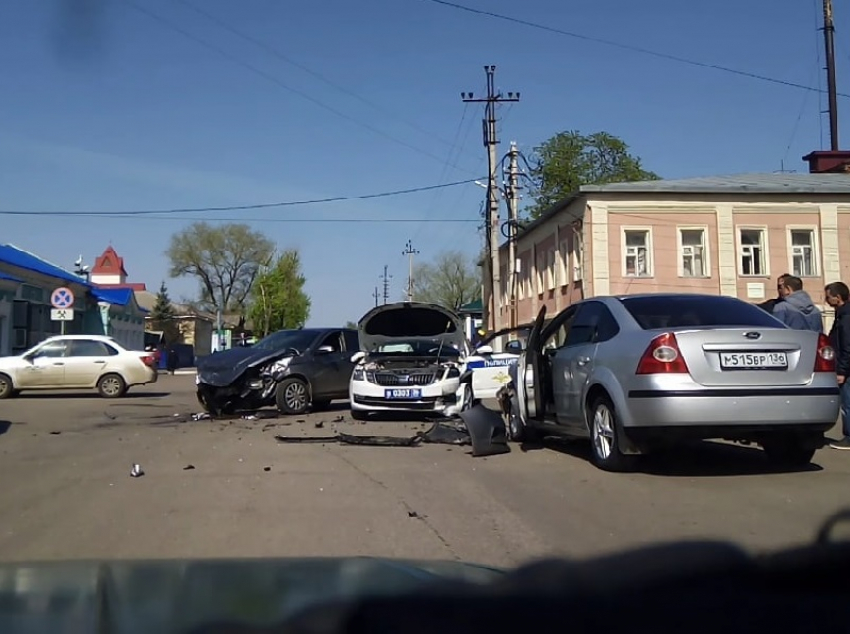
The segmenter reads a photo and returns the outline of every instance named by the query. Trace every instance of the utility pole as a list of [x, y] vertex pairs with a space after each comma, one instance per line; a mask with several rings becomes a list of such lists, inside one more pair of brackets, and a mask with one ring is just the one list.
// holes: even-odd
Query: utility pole
[[413, 299], [414, 280], [413, 273], [413, 259], [414, 255], [421, 253], [414, 249], [411, 240], [408, 240], [405, 250], [401, 253], [408, 256], [409, 260], [409, 272], [407, 290], [407, 301], [412, 303]]
[[376, 308], [379, 304], [379, 300], [380, 296], [379, 291], [377, 286], [376, 286], [372, 295], [375, 301], [375, 306]]
[[839, 146], [837, 99], [834, 36], [835, 30], [834, 26], [832, 0], [823, 0], [825, 53], [828, 89], [829, 114], [831, 151], [839, 151]]
[[507, 224], [509, 253], [508, 271], [509, 319], [509, 327], [513, 328], [517, 327], [517, 295], [516, 291], [517, 281], [517, 271], [516, 246], [518, 210], [520, 195], [518, 158], [519, 152], [516, 143], [512, 141], [510, 145], [509, 158], [509, 177], [507, 201], [508, 205], [508, 220]]
[[484, 278], [484, 313], [485, 322], [493, 331], [501, 329], [501, 321], [498, 308], [497, 294], [501, 289], [501, 272], [499, 254], [499, 199], [500, 189], [497, 179], [498, 160], [497, 153], [496, 104], [506, 102], [519, 102], [520, 93], [508, 92], [506, 97], [495, 89], [495, 65], [484, 66], [487, 78], [487, 96], [483, 98], [475, 98], [473, 93], [461, 93], [462, 100], [467, 103], [485, 103], [485, 115], [483, 121], [484, 144], [488, 151], [488, 211], [486, 219], [486, 240], [488, 255]]
[[387, 304], [389, 296], [389, 280], [393, 277], [388, 274], [388, 266], [384, 264], [384, 270], [383, 275], [379, 278], [383, 280], [383, 303]]

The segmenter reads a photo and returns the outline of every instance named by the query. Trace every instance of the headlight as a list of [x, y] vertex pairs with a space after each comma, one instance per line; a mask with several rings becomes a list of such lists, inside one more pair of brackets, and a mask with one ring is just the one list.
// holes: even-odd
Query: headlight
[[457, 378], [460, 376], [460, 372], [459, 368], [455, 367], [451, 367], [448, 371], [445, 376], [447, 378]]
[[353, 380], [356, 381], [364, 381], [365, 379], [364, 369], [359, 367], [354, 369], [353, 376]]

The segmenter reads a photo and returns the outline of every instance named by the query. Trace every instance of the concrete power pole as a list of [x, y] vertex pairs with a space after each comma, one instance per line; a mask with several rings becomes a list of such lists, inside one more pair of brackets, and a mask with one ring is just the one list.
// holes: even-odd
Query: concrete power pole
[[498, 167], [497, 150], [498, 144], [496, 122], [496, 104], [504, 102], [519, 102], [520, 93], [508, 92], [506, 97], [500, 92], [496, 91], [494, 78], [496, 66], [492, 65], [484, 66], [487, 78], [487, 98], [475, 98], [473, 93], [460, 93], [465, 103], [485, 103], [485, 115], [483, 121], [484, 144], [488, 151], [488, 211], [486, 221], [487, 264], [484, 276], [484, 316], [485, 322], [491, 330], [498, 330], [502, 327], [498, 307], [497, 294], [501, 289], [501, 271], [499, 253], [499, 238], [500, 234], [499, 217], [499, 199], [500, 189], [497, 176]]
[[516, 254], [516, 246], [518, 211], [520, 196], [518, 157], [519, 153], [515, 142], [511, 142], [509, 157], [508, 211], [508, 221], [507, 225], [509, 250], [508, 274], [509, 314], [509, 327], [514, 328], [518, 326], [517, 319], [517, 287], [518, 265]]
[[407, 301], [412, 303], [413, 299], [414, 286], [413, 265], [413, 259], [414, 255], [421, 253], [414, 249], [411, 240], [408, 240], [405, 250], [401, 253], [408, 256], [409, 260], [409, 272], [407, 290]]
[[385, 265], [383, 274], [380, 279], [382, 279], [383, 289], [383, 303], [387, 304], [389, 296], [389, 281], [393, 276], [388, 274], [388, 267], [389, 266]]
[[824, 26], [823, 25], [825, 47], [829, 112], [830, 131], [831, 151], [839, 151], [838, 115], [837, 108], [836, 68], [835, 59], [833, 7], [831, 0], [823, 0]]

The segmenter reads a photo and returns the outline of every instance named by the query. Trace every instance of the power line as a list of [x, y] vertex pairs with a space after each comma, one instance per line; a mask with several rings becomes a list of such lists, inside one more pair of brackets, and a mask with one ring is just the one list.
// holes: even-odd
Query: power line
[[[293, 93], [330, 112], [359, 126], [407, 148], [443, 163], [444, 159], [423, 149], [410, 144], [364, 122], [360, 121], [321, 101], [300, 90], [287, 85], [276, 77], [232, 55], [225, 50], [193, 35], [189, 32], [166, 19], [131, 0], [124, 0], [124, 2], [141, 13], [202, 46], [215, 52], [229, 61], [246, 69], [287, 91]], [[456, 167], [461, 171], [469, 171], [462, 168]]]
[[[762, 81], [819, 93], [825, 92], [821, 89], [793, 82], [716, 64], [708, 63], [679, 56], [597, 37], [585, 35], [493, 12], [466, 6], [446, 0], [423, 0], [430, 2], [463, 11], [514, 23], [537, 29], [578, 39], [647, 55], [692, 66], [716, 70]], [[850, 97], [848, 93], [837, 93], [841, 97]]]
[[[218, 17], [197, 6], [188, 0], [176, 0], [181, 4], [204, 16], [228, 32], [263, 49], [270, 54], [299, 69], [341, 92], [356, 99], [384, 115], [404, 123], [411, 128], [437, 141], [454, 149], [455, 142], [450, 142], [436, 135], [413, 122], [351, 90], [333, 81], [322, 74], [289, 57], [276, 48], [264, 41], [242, 32]], [[457, 168], [457, 164], [450, 165]]]
[[466, 184], [473, 182], [477, 179], [469, 179], [455, 182], [356, 196], [343, 196], [304, 200], [229, 206], [185, 208], [177, 208], [153, 210], [148, 209], [104, 212], [84, 211], [68, 211], [0, 210], [0, 215], [21, 216], [89, 216], [116, 217], [139, 216], [159, 214], [168, 215], [188, 213], [226, 211], [254, 210], [272, 208], [296, 206], [381, 198], [403, 195]]
[[68, 213], [57, 212], [43, 215], [46, 217], [63, 216], [77, 218], [93, 217], [112, 219], [171, 221], [195, 221], [211, 223], [217, 222], [264, 223], [378, 223], [382, 224], [391, 223], [477, 223], [481, 220], [475, 219], [441, 218], [364, 218], [355, 217], [331, 218], [247, 218], [243, 217], [215, 218], [176, 216], [159, 216], [149, 215], [139, 216], [115, 214], [92, 214], [68, 212]]

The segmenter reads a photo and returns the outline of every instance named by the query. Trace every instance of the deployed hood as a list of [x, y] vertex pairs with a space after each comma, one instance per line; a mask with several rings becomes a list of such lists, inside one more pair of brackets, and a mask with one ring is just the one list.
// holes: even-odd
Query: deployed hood
[[796, 291], [784, 298], [784, 301], [804, 314], [811, 314], [817, 309], [808, 293], [803, 290]]
[[451, 311], [436, 304], [408, 302], [401, 302], [376, 307], [363, 316], [358, 324], [360, 347], [368, 353], [382, 345], [401, 339], [421, 339], [438, 340], [463, 352], [467, 351], [466, 337], [459, 317]]
[[235, 347], [230, 349], [198, 358], [196, 362], [197, 374], [199, 380], [204, 383], [215, 386], [227, 386], [231, 384], [250, 368], [256, 365], [285, 356], [285, 350], [272, 350], [249, 347]]

